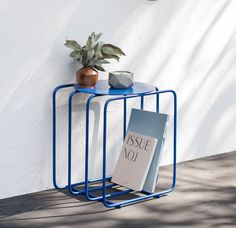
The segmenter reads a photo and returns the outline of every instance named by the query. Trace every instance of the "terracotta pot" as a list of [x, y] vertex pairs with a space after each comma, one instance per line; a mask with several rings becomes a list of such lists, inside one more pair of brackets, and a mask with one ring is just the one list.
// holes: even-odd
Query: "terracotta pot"
[[81, 67], [76, 73], [76, 80], [81, 87], [94, 87], [96, 84], [98, 80], [98, 71], [93, 68], [89, 67]]

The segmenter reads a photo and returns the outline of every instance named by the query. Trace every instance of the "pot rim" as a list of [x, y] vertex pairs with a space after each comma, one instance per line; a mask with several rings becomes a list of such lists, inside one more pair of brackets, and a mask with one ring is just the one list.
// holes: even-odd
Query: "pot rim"
[[108, 72], [113, 74], [116, 73], [126, 73], [133, 74], [133, 73], [129, 71], [124, 71], [120, 70], [118, 71], [114, 71]]

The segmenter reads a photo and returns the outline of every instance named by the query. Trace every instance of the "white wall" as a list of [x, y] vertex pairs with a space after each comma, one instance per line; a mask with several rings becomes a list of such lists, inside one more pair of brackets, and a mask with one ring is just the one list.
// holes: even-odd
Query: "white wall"
[[[178, 161], [182, 161], [235, 150], [236, 122], [236, 32], [236, 1], [218, 0], [179, 0], [175, 1], [169, 0], [148, 1], [144, 0], [121, 0], [117, 1], [101, 0], [58, 0], [23, 0], [19, 1], [1, 0], [0, 5], [0, 154], [0, 178], [1, 182], [0, 199], [45, 189], [52, 187], [52, 141], [51, 94], [54, 87], [60, 84], [74, 82], [74, 75], [78, 66], [68, 57], [69, 51], [63, 45], [66, 38], [75, 39], [83, 43], [92, 31], [104, 33], [103, 40], [121, 46], [127, 55], [121, 62], [108, 65], [106, 70], [130, 70], [134, 72], [136, 80], [157, 85], [161, 89], [174, 89], [178, 94], [179, 101], [178, 106], [179, 115], [178, 134]], [[77, 170], [72, 179], [82, 179], [83, 174], [84, 122], [85, 118], [83, 106], [87, 95], [81, 95], [75, 101], [73, 116], [75, 124], [73, 141], [77, 143], [73, 150], [74, 166]], [[91, 176], [99, 176], [101, 168], [101, 127], [98, 123], [101, 118], [102, 103], [104, 99], [98, 99], [92, 104], [91, 121], [96, 125], [91, 130], [92, 149], [91, 154]], [[67, 96], [70, 90], [59, 94], [58, 115], [59, 131], [58, 135], [59, 171], [59, 183], [63, 184], [66, 179], [66, 132]], [[110, 114], [109, 150], [109, 173], [113, 170], [114, 163], [120, 148], [120, 103], [116, 102], [109, 110]], [[167, 141], [162, 164], [171, 163], [170, 155], [171, 143]], [[170, 99], [165, 99], [162, 103], [162, 111], [169, 111], [171, 107]], [[153, 109], [153, 100], [147, 103], [149, 109]], [[101, 73], [100, 78], [106, 78], [107, 74]]]

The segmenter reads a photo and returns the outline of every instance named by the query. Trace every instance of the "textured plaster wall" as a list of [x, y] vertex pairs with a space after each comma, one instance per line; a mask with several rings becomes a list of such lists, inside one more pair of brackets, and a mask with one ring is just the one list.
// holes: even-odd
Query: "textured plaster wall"
[[[66, 38], [79, 40], [83, 43], [92, 31], [104, 33], [103, 40], [120, 45], [127, 55], [120, 63], [113, 62], [106, 70], [129, 70], [134, 72], [136, 80], [155, 84], [161, 89], [174, 89], [178, 94], [179, 123], [178, 128], [178, 161], [182, 161], [235, 150], [236, 122], [236, 14], [236, 1], [224, 0], [179, 0], [175, 1], [169, 0], [148, 1], [144, 0], [121, 0], [117, 1], [101, 0], [49, 0], [22, 1], [0, 0], [0, 7], [0, 171], [0, 199], [45, 189], [52, 188], [52, 145], [51, 94], [54, 87], [60, 84], [74, 82], [74, 75], [78, 66], [68, 57], [69, 51], [63, 45]], [[73, 140], [76, 144], [73, 148], [73, 180], [82, 179], [83, 174], [84, 142], [84, 105], [87, 95], [80, 95], [75, 98], [73, 115], [74, 119]], [[97, 99], [92, 103], [91, 118], [91, 154], [90, 158], [91, 176], [101, 176], [101, 112], [104, 99]], [[59, 159], [58, 182], [63, 185], [66, 180], [67, 104], [68, 89], [58, 95], [58, 147]], [[112, 172], [121, 144], [121, 104], [117, 102], [109, 108], [108, 174]], [[162, 164], [171, 163], [171, 125], [167, 135]], [[171, 99], [168, 97], [162, 100], [161, 111], [171, 112]], [[154, 110], [154, 100], [146, 101], [147, 109]], [[108, 73], [100, 73], [100, 78], [105, 79]]]

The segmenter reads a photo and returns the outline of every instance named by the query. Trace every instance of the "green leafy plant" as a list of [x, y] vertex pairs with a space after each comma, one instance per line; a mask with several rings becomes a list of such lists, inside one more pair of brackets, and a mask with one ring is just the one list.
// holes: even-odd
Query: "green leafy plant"
[[66, 40], [65, 46], [73, 50], [70, 54], [70, 57], [73, 57], [76, 61], [80, 62], [83, 66], [95, 68], [101, 71], [105, 71], [105, 70], [102, 65], [110, 63], [107, 59], [114, 59], [118, 61], [122, 55], [125, 56], [125, 53], [118, 47], [114, 45], [110, 44], [106, 44], [101, 41], [98, 41], [99, 39], [102, 35], [102, 33], [96, 34], [93, 31], [90, 36], [88, 38], [87, 42], [85, 46], [82, 46], [79, 44], [74, 40]]

